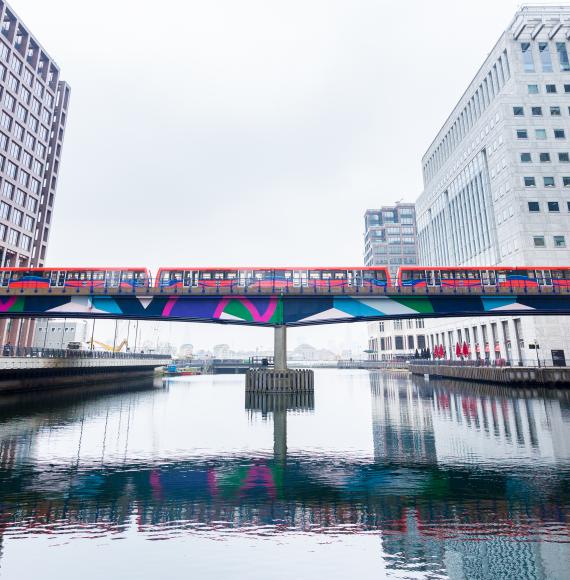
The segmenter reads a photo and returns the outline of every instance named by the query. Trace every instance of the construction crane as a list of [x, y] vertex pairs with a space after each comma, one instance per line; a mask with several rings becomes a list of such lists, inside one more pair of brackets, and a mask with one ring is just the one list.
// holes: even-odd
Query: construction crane
[[110, 345], [96, 340], [91, 340], [87, 342], [90, 349], [93, 349], [94, 345], [100, 346], [102, 348], [107, 351], [114, 352], [120, 352], [127, 344], [127, 340], [123, 339], [121, 343], [114, 348]]

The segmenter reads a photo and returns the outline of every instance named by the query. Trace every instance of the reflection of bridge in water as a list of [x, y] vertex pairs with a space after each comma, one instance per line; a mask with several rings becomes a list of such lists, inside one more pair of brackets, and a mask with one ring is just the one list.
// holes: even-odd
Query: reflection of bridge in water
[[[370, 373], [370, 385], [374, 455], [373, 461], [301, 452], [287, 453], [287, 414], [312, 413], [316, 403], [312, 395], [247, 394], [245, 408], [251, 418], [273, 419], [274, 437], [273, 453], [186, 457], [175, 461], [130, 461], [128, 452], [97, 462], [80, 460], [84, 424], [97, 416], [110, 423], [109, 410], [118, 395], [43, 395], [35, 410], [19, 400], [0, 408], [0, 421], [3, 427], [0, 445], [1, 523], [5, 536], [33, 528], [35, 533], [59, 534], [82, 529], [82, 535], [95, 538], [102, 533], [118, 535], [132, 527], [151, 538], [212, 531], [278, 533], [288, 530], [328, 533], [380, 532], [384, 552], [393, 555], [393, 567], [416, 558], [428, 571], [458, 565], [467, 577], [477, 577], [482, 553], [497, 570], [514, 570], [512, 577], [534, 577], [518, 568], [524, 564], [540, 576], [549, 570], [544, 567], [554, 544], [509, 541], [514, 539], [570, 541], [570, 493], [568, 489], [570, 402], [566, 395], [550, 392], [536, 399], [533, 394], [481, 386], [476, 392], [459, 384], [411, 382], [386, 374]], [[45, 429], [80, 422], [82, 435], [77, 452], [65, 462], [43, 465], [36, 447]], [[137, 408], [148, 398], [166, 396], [162, 392], [145, 390], [121, 395], [121, 427], [127, 435]], [[498, 572], [486, 577], [506, 577]]]

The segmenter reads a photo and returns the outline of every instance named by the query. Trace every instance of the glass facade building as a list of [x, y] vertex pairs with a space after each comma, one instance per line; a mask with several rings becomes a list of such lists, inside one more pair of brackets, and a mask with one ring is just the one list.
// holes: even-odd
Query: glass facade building
[[[43, 266], [45, 262], [53, 215], [71, 89], [60, 77], [59, 67], [8, 4], [0, 0], [0, 266], [7, 267]], [[15, 325], [9, 322], [0, 324], [0, 340], [14, 342], [25, 334], [21, 344], [30, 343], [31, 324]]]
[[[416, 202], [418, 235], [418, 263], [428, 265], [566, 266], [570, 264], [570, 74], [567, 40], [570, 36], [570, 6], [522, 6], [501, 36], [425, 154], [422, 161], [424, 190]], [[426, 321], [426, 333], [431, 347], [440, 343], [450, 354], [457, 343], [469, 342], [473, 358], [502, 359], [514, 364], [536, 359], [535, 353], [528, 348], [529, 344], [540, 343], [540, 358], [548, 361], [569, 359], [570, 342], [566, 319], [541, 317], [498, 318]]]

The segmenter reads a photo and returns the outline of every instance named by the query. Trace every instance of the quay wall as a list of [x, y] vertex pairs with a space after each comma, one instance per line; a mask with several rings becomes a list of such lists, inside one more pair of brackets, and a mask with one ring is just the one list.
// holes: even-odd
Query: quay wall
[[516, 386], [530, 385], [554, 387], [570, 387], [570, 368], [564, 367], [549, 367], [545, 368], [531, 367], [494, 367], [439, 365], [412, 363], [409, 366], [412, 373], [418, 375], [428, 375], [432, 377], [437, 377]]

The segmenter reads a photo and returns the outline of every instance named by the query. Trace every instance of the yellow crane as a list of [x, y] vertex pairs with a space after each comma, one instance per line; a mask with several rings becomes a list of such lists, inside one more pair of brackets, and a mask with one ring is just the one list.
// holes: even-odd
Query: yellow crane
[[127, 340], [123, 339], [121, 343], [114, 348], [110, 345], [96, 340], [91, 340], [86, 343], [90, 346], [91, 350], [95, 344], [101, 347], [105, 350], [112, 352], [120, 352], [127, 344]]

